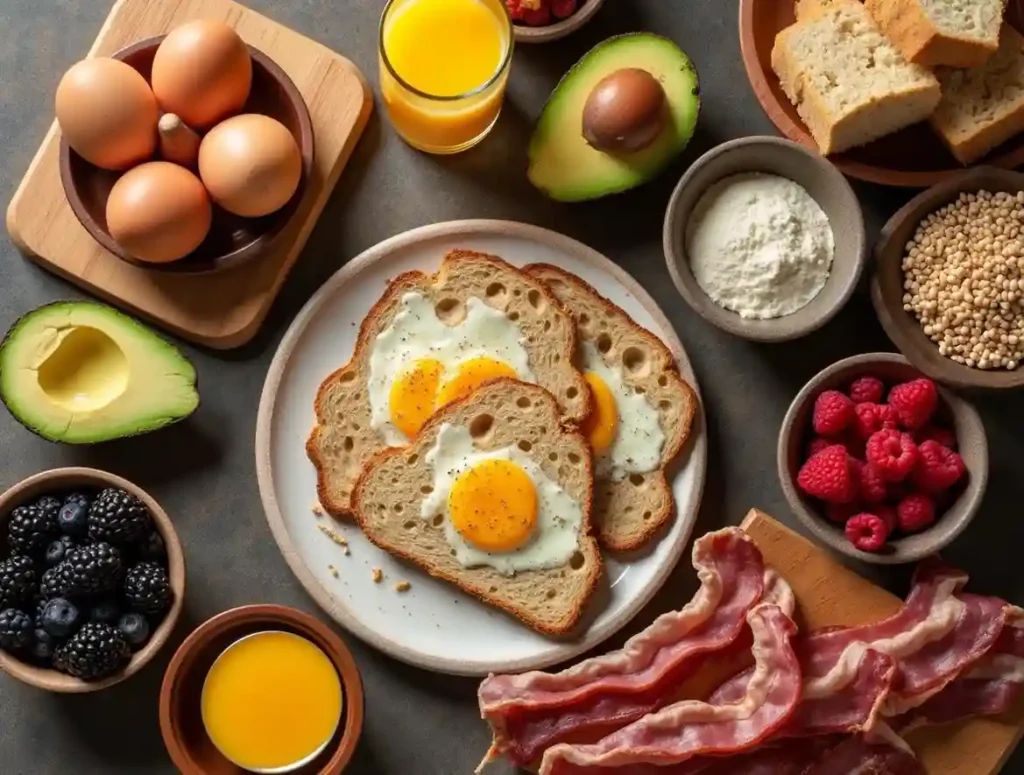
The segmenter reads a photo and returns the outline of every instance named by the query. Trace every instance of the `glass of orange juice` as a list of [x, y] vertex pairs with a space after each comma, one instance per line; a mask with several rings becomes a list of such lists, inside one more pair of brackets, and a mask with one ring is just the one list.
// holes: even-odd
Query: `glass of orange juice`
[[428, 153], [451, 154], [471, 148], [485, 138], [498, 119], [505, 91], [513, 49], [512, 23], [503, 0], [389, 0], [381, 17], [379, 41], [380, 77], [383, 100], [390, 119], [400, 136], [413, 147]]

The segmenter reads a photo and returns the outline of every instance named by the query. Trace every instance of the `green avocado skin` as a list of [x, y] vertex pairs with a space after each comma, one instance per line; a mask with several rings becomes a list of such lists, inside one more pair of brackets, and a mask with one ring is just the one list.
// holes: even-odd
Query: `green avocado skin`
[[[609, 38], [596, 46], [571, 68], [555, 88], [542, 111], [529, 146], [529, 178], [533, 185], [555, 201], [574, 202], [595, 199], [628, 190], [647, 182], [664, 170], [685, 148], [692, 137], [700, 111], [700, 89], [696, 69], [686, 54], [672, 40], [650, 33], [630, 33]], [[605, 77], [623, 68], [640, 68], [655, 76], [665, 90], [670, 118], [667, 127], [653, 144], [639, 152], [612, 155], [593, 149], [584, 138], [582, 128], [583, 107], [591, 91]]]
[[[31, 310], [16, 321], [0, 343], [0, 399], [11, 414], [28, 430], [49, 441], [70, 444], [90, 444], [147, 433], [190, 416], [199, 407], [198, 376], [192, 363], [174, 345], [130, 317], [106, 305], [87, 301], [59, 301]], [[106, 352], [120, 352], [116, 374], [119, 386], [102, 406], [69, 408], [66, 396], [52, 395], [54, 380], [86, 370], [104, 380], [104, 371], [88, 359], [96, 357], [96, 341], [104, 342]], [[59, 371], [46, 364], [59, 357]]]

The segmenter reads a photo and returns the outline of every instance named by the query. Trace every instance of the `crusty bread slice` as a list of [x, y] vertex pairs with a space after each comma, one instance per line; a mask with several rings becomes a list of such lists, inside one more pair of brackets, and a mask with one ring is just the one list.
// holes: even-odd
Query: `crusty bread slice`
[[959, 161], [966, 165], [974, 163], [998, 146], [1024, 130], [1024, 37], [1007, 23], [1003, 29], [999, 51], [983, 66], [971, 70], [940, 68], [936, 73], [942, 85], [943, 98], [930, 120], [932, 126]]
[[[365, 535], [377, 546], [417, 565], [432, 575], [454, 584], [488, 604], [501, 608], [537, 631], [552, 635], [566, 634], [579, 622], [585, 604], [596, 588], [602, 569], [602, 558], [592, 533], [591, 515], [593, 492], [592, 460], [589, 445], [573, 424], [563, 424], [554, 398], [544, 388], [503, 377], [485, 384], [468, 396], [445, 407], [433, 415], [409, 447], [380, 450], [366, 465], [354, 488], [353, 501], [356, 517]], [[425, 492], [429, 493], [435, 477], [426, 455], [435, 445], [440, 428], [448, 424], [467, 428], [478, 450], [491, 450], [515, 447], [523, 451], [582, 508], [578, 551], [565, 565], [547, 570], [522, 571], [508, 577], [489, 567], [465, 567], [457, 561], [446, 537], [443, 519], [424, 520], [420, 515]]]
[[784, 91], [794, 105], [824, 155], [837, 153], [869, 142], [925, 119], [933, 112], [941, 97], [939, 83], [933, 74], [921, 66], [912, 64], [886, 39], [862, 4], [853, 0], [840, 0], [804, 12], [806, 18], [779, 32], [772, 53], [772, 65]]
[[316, 425], [307, 442], [307, 453], [317, 470], [319, 501], [335, 517], [351, 516], [351, 490], [366, 460], [386, 445], [383, 436], [371, 426], [371, 410], [368, 394], [369, 359], [377, 336], [390, 326], [405, 292], [418, 292], [435, 303], [440, 319], [457, 323], [465, 313], [467, 299], [476, 298], [494, 308], [503, 310], [522, 330], [530, 366], [539, 383], [557, 396], [566, 419], [579, 422], [589, 414], [590, 395], [585, 382], [571, 362], [577, 344], [573, 320], [543, 284], [497, 257], [458, 249], [446, 255], [438, 272], [432, 276], [415, 271], [396, 276], [362, 323], [352, 359], [322, 382], [315, 400]]
[[931, 68], [942, 66], [965, 68], [982, 66], [999, 48], [999, 35], [1006, 7], [1006, 0], [865, 0], [865, 5], [883, 32], [910, 62]]
[[[666, 438], [657, 470], [631, 476], [617, 482], [598, 479], [595, 485], [594, 519], [600, 544], [610, 550], [630, 550], [638, 548], [652, 538], [675, 514], [675, 504], [666, 469], [681, 450], [690, 434], [698, 400], [695, 392], [680, 376], [671, 352], [655, 335], [641, 327], [623, 310], [605, 298], [579, 277], [554, 266], [534, 263], [524, 270], [543, 281], [575, 318], [579, 340], [594, 344], [608, 366], [620, 370], [625, 384], [643, 392], [648, 403], [657, 410], [659, 423]], [[622, 362], [629, 359], [629, 368]]]

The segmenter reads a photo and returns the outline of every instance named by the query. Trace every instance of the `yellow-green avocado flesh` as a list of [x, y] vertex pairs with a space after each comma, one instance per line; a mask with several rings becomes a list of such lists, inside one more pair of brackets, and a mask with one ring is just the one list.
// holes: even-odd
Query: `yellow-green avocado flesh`
[[174, 346], [129, 317], [105, 305], [89, 302], [57, 302], [27, 313], [10, 330], [0, 346], [0, 397], [18, 421], [45, 439], [72, 444], [93, 443], [148, 432], [188, 417], [199, 405], [196, 370]]
[[[687, 145], [693, 134], [700, 108], [699, 84], [696, 71], [688, 56], [669, 39], [649, 33], [632, 33], [611, 38], [599, 44], [584, 56], [559, 82], [544, 108], [529, 146], [529, 180], [553, 199], [567, 202], [588, 200], [624, 191], [646, 182], [663, 170]], [[626, 68], [644, 69], [660, 82], [665, 92], [669, 115], [665, 129], [650, 146], [634, 153], [614, 155], [596, 150], [587, 143], [582, 132], [583, 107], [594, 87], [607, 76]]]

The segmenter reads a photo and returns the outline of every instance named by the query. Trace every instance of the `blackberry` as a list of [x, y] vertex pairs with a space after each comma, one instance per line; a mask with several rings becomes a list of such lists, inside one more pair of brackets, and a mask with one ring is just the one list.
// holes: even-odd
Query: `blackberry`
[[31, 645], [34, 628], [32, 617], [20, 610], [12, 608], [8, 608], [0, 612], [0, 649], [10, 652], [19, 652]]
[[117, 625], [118, 629], [122, 636], [133, 650], [141, 648], [147, 641], [150, 635], [150, 626], [145, 616], [137, 613], [127, 613], [119, 618]]
[[79, 493], [74, 493], [66, 497], [58, 514], [58, 527], [66, 535], [78, 537], [85, 537], [88, 531], [88, 517], [90, 501], [88, 497]]
[[[11, 552], [15, 554], [33, 554], [42, 550], [58, 535], [57, 516], [59, 505], [55, 499], [44, 498], [35, 504], [18, 507], [12, 510], [8, 526], [8, 542]], [[57, 508], [52, 508], [55, 503]]]
[[34, 633], [30, 654], [33, 660], [44, 666], [48, 664], [52, 658], [56, 641], [45, 629], [37, 628]]
[[131, 610], [141, 613], [153, 615], [162, 613], [170, 606], [173, 596], [166, 570], [157, 563], [145, 561], [132, 566], [126, 574], [122, 590], [126, 602]]
[[85, 625], [61, 647], [54, 653], [54, 667], [85, 681], [102, 679], [122, 669], [130, 661], [130, 648], [117, 629], [109, 625], [90, 622]]
[[158, 561], [163, 560], [166, 555], [166, 548], [162, 537], [158, 531], [154, 530], [142, 539], [137, 548], [137, 553], [140, 560], [147, 560]]
[[60, 597], [80, 597], [104, 594], [116, 589], [120, 581], [122, 570], [122, 562], [120, 552], [114, 547], [102, 541], [91, 545], [72, 548], [68, 553], [66, 559], [44, 573], [42, 583], [42, 592], [45, 598]]
[[8, 558], [0, 563], [0, 609], [15, 607], [31, 602], [37, 583], [37, 575], [32, 559], [27, 556], [20, 555]]
[[53, 637], [61, 639], [70, 637], [79, 626], [82, 618], [80, 610], [71, 602], [62, 598], [55, 598], [46, 602], [41, 618], [41, 627]]
[[93, 606], [89, 613], [89, 620], [96, 622], [108, 624], [116, 626], [121, 615], [120, 608], [116, 601], [110, 600], [104, 600]]
[[62, 535], [47, 545], [43, 558], [44, 564], [50, 567], [57, 565], [66, 558], [68, 551], [71, 547], [77, 546], [75, 539], [67, 535]]
[[107, 488], [101, 491], [90, 507], [88, 519], [88, 536], [95, 541], [106, 541], [120, 546], [135, 543], [149, 532], [152, 527], [151, 517], [145, 505], [135, 496], [119, 488]]

